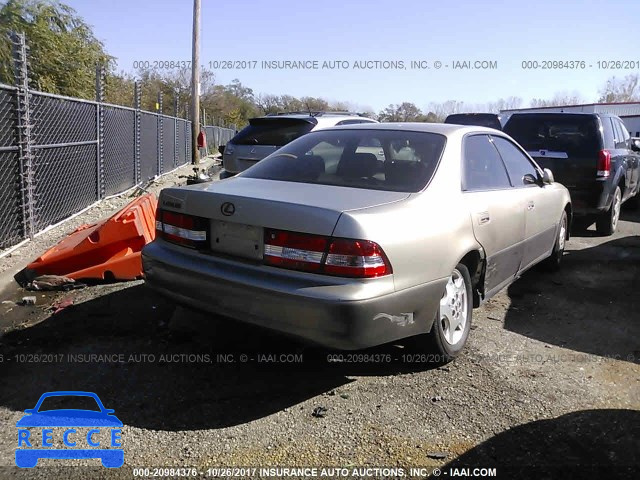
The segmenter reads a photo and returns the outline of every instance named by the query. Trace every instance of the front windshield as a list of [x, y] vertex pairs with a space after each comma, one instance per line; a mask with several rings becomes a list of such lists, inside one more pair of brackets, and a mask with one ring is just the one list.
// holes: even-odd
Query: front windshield
[[436, 133], [394, 130], [362, 129], [345, 129], [314, 132], [304, 136], [282, 148], [240, 175], [243, 177], [380, 190], [408, 192], [417, 192], [423, 189], [433, 176], [446, 142], [446, 137]]

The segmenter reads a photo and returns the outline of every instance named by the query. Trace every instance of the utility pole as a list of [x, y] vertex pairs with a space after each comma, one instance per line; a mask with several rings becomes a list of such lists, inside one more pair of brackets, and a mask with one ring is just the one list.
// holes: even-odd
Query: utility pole
[[192, 79], [191, 83], [192, 105], [192, 161], [194, 165], [199, 165], [199, 151], [197, 141], [200, 130], [200, 116], [199, 109], [200, 87], [200, 36], [201, 14], [201, 0], [194, 0], [193, 17], [193, 32], [192, 55]]

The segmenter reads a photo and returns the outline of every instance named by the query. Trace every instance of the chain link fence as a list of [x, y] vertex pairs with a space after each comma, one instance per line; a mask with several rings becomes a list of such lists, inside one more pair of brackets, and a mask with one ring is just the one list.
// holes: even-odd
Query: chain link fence
[[16, 130], [17, 118], [14, 106], [16, 102], [16, 88], [4, 90], [0, 88], [0, 248], [4, 245], [10, 245], [20, 242], [24, 237], [22, 214], [22, 198], [19, 156], [19, 148], [16, 143]]
[[[15, 87], [0, 84], [0, 249], [10, 247], [104, 198], [123, 192], [136, 185], [144, 183], [191, 161], [191, 121], [129, 108], [32, 91], [21, 91]], [[20, 123], [25, 116], [30, 124]], [[26, 179], [25, 170], [29, 173], [30, 183]]]
[[[34, 91], [29, 88], [27, 65], [27, 49], [24, 35], [11, 33], [16, 86], [0, 84], [0, 249], [11, 247], [106, 197], [123, 192], [192, 161], [192, 127], [190, 121], [140, 109], [140, 88], [136, 83], [135, 109], [103, 103], [101, 79], [104, 75], [97, 69], [96, 102]], [[204, 128], [212, 154], [233, 135], [233, 130], [210, 126]]]
[[205, 133], [206, 141], [206, 154], [216, 154], [219, 146], [226, 145], [236, 133], [234, 129], [215, 126], [204, 126], [203, 128]]

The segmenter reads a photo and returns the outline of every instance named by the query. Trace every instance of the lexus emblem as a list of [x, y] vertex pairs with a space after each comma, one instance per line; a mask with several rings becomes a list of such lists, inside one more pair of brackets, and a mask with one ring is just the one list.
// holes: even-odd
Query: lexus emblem
[[225, 216], [230, 216], [234, 214], [235, 212], [235, 207], [233, 203], [229, 202], [226, 202], [221, 205], [221, 213]]

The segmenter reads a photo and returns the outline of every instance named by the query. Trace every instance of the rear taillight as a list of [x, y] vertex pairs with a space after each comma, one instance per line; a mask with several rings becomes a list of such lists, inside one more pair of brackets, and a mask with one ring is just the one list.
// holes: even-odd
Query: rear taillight
[[270, 229], [265, 229], [264, 246], [264, 260], [266, 264], [285, 268], [345, 277], [370, 278], [382, 276], [392, 273], [391, 266], [379, 245], [367, 240], [360, 240], [335, 238]]
[[330, 244], [325, 264], [324, 272], [333, 275], [353, 277], [362, 277], [366, 278], [382, 276], [391, 273], [391, 268], [382, 250], [376, 243], [365, 240], [339, 239], [334, 239]]
[[607, 150], [600, 150], [599, 152], [597, 166], [597, 177], [607, 177], [610, 175], [611, 165], [611, 153]]
[[317, 272], [321, 270], [320, 269], [327, 245], [327, 237], [269, 229], [265, 229], [264, 244], [264, 259], [267, 264], [298, 270]]
[[204, 218], [158, 209], [157, 208], [156, 219], [156, 235], [161, 238], [167, 241], [194, 248], [200, 247], [206, 245], [207, 235], [207, 227], [208, 221]]

